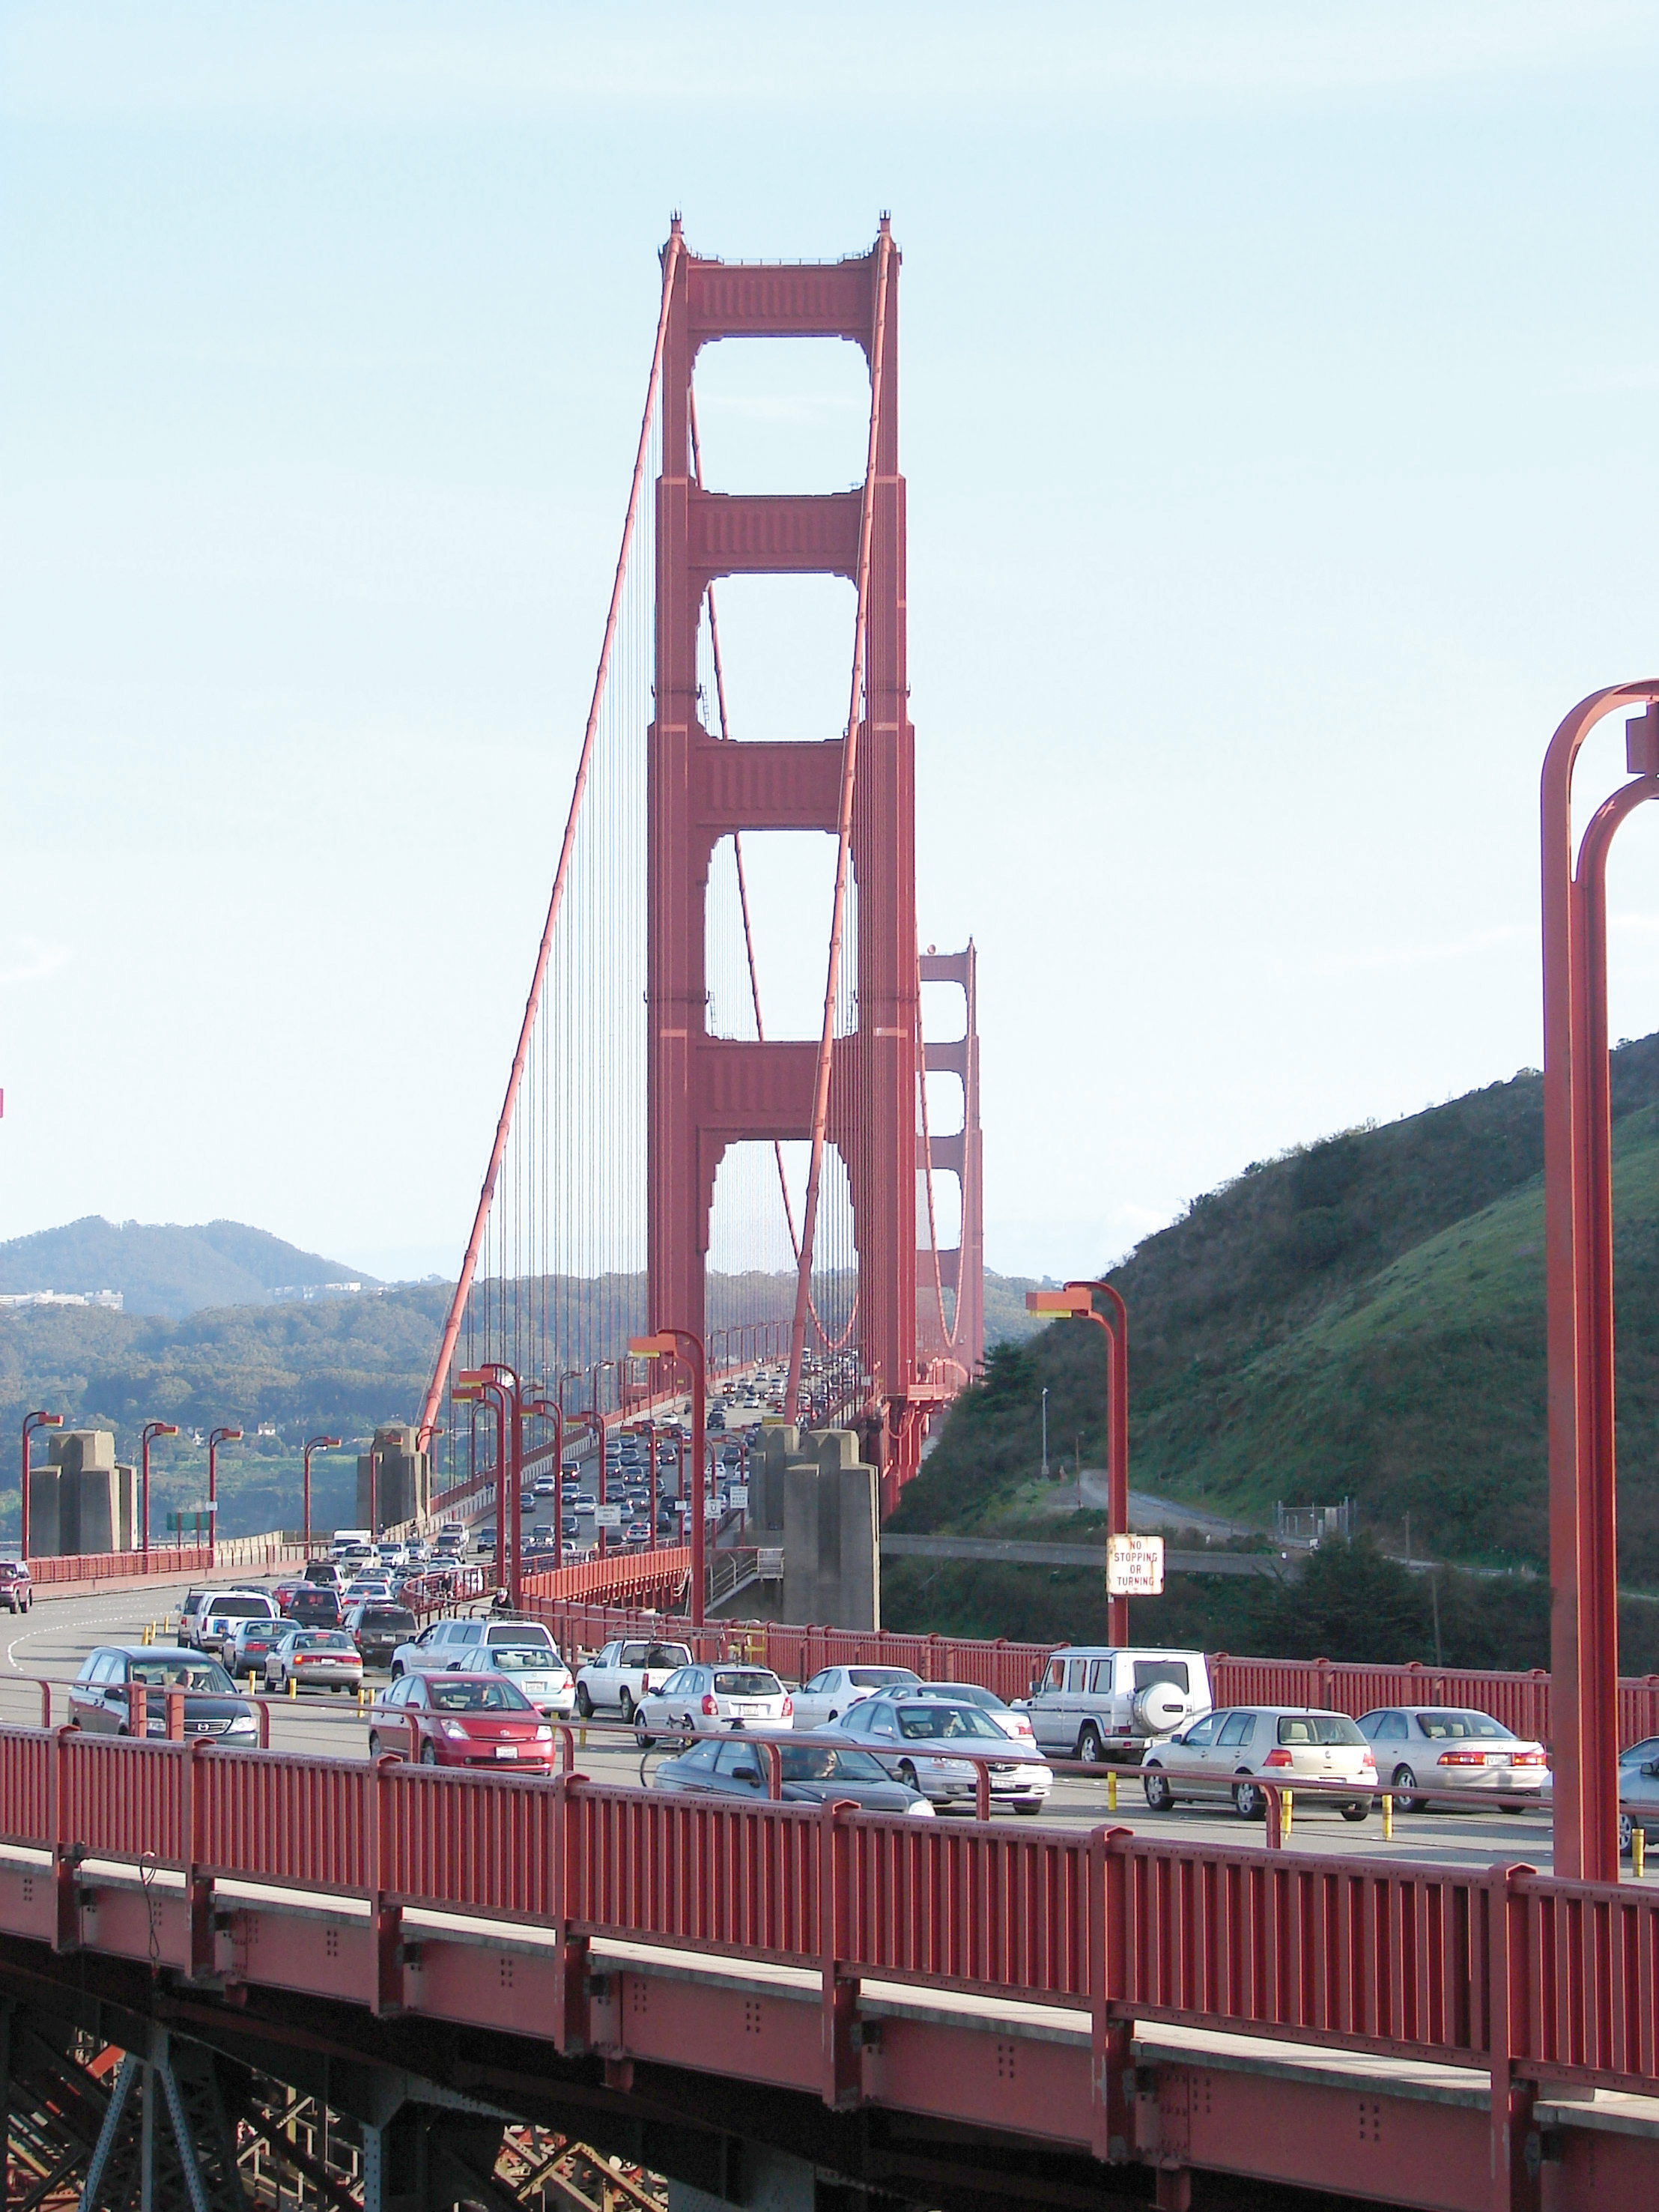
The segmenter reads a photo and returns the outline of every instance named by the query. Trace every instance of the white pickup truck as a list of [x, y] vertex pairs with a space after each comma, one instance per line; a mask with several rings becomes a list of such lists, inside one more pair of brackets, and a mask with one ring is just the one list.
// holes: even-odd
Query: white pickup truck
[[617, 1638], [608, 1644], [577, 1672], [575, 1712], [585, 1720], [597, 1711], [614, 1706], [625, 1722], [631, 1722], [641, 1698], [650, 1690], [659, 1689], [675, 1671], [691, 1663], [691, 1652], [684, 1644]]

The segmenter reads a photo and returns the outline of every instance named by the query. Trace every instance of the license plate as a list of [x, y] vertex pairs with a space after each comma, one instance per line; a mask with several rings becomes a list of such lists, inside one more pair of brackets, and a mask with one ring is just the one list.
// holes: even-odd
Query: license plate
[[764, 1709], [761, 1705], [751, 1702], [734, 1702], [730, 1709], [735, 1717], [755, 1717], [763, 1714]]
[[517, 1757], [517, 1746], [511, 1744], [498, 1744], [495, 1748], [495, 1755], [499, 1759], [511, 1759]]

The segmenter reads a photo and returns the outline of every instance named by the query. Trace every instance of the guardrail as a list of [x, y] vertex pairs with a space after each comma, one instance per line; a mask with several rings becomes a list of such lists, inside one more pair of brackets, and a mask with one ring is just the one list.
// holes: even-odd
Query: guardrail
[[247, 1568], [268, 1571], [306, 1558], [303, 1543], [278, 1533], [227, 1540], [214, 1546], [154, 1547], [148, 1552], [139, 1550], [30, 1559], [30, 1581], [37, 1589], [130, 1578], [187, 1577], [219, 1570]]
[[[564, 1943], [596, 1935], [823, 1972], [827, 2012], [869, 1976], [1087, 2012], [1102, 2076], [1123, 2023], [1150, 2019], [1490, 2069], [1495, 2102], [1516, 2075], [1651, 2094], [1659, 2082], [1659, 1899], [1628, 1889], [1556, 1881], [1519, 1866], [1489, 1872], [1168, 1842], [1102, 1826], [1083, 1834], [862, 1814], [847, 1806], [719, 1802], [596, 1784], [568, 1771], [550, 1781], [345, 1761], [12, 1729], [0, 1730], [0, 1839], [51, 1851], [61, 1884], [89, 1858], [176, 1869], [204, 1903], [216, 1878], [366, 1898], [391, 1942], [403, 1908], [541, 1921]], [[514, 1848], [457, 1849], [460, 1838], [513, 1837]]]

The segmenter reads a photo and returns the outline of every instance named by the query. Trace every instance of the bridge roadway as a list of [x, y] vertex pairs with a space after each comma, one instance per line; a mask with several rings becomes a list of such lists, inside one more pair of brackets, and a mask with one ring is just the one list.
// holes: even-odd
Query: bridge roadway
[[[1125, 1791], [1110, 1821], [1102, 1780], [1062, 1778], [1048, 1821], [996, 1820], [1012, 1859], [988, 1859], [976, 1822], [931, 1822], [927, 1926], [889, 1924], [902, 1875], [918, 1880], [915, 1850], [780, 1808], [738, 1808], [732, 1826], [639, 1825], [629, 1808], [668, 1803], [601, 1786], [638, 1780], [639, 1754], [588, 1737], [577, 1795], [484, 1778], [366, 1787], [366, 1726], [322, 1702], [276, 1708], [271, 1746], [305, 1762], [273, 1797], [253, 1762], [210, 1759], [230, 1778], [205, 1815], [214, 1875], [193, 1912], [191, 1864], [157, 1842], [158, 1869], [12, 1842], [0, 1851], [0, 1984], [36, 2008], [142, 2051], [160, 2027], [327, 2096], [349, 2115], [439, 2129], [457, 2106], [559, 2128], [666, 2172], [686, 2212], [720, 2204], [990, 2207], [1021, 2203], [1288, 2206], [1285, 2186], [1445, 2211], [1622, 2212], [1659, 2203], [1659, 2063], [1654, 2049], [1655, 1912], [1581, 1926], [1559, 1897], [1522, 1898], [1500, 1866], [1548, 1864], [1542, 1820], [1443, 1816], [1400, 1821], [1392, 1846], [1329, 1817], [1297, 1819], [1293, 1850], [1274, 1855], [1231, 1816], [1152, 1817]], [[163, 1590], [47, 1601], [3, 1632], [12, 1668], [66, 1678], [92, 1644], [140, 1635]], [[1522, 1919], [1553, 1913], [1522, 1998], [1492, 1989], [1495, 1931], [1514, 1972]], [[101, 1836], [121, 1792], [82, 1767], [72, 1835]], [[1386, 1931], [1392, 1994], [1363, 2022], [1361, 1957]], [[366, 2212], [424, 2212], [441, 2200], [374, 2185]], [[0, 1720], [34, 1721], [39, 1696], [13, 1680]], [[786, 1857], [749, 1856], [759, 1818], [780, 1825]], [[1564, 2010], [1542, 1995], [1539, 1959], [1577, 1992]], [[538, 1801], [557, 1829], [492, 1824]], [[837, 1902], [807, 1925], [788, 1908], [810, 1893]], [[1125, 1973], [1140, 1993], [1107, 2002], [1089, 1990]], [[1626, 1960], [1632, 1986], [1608, 1991], [1607, 1961]], [[492, 1825], [462, 1819], [488, 1798]]]
[[[1449, 1866], [1486, 1869], [1520, 1858], [1545, 1871], [1552, 1863], [1551, 1824], [1547, 1811], [1507, 1817], [1495, 1811], [1399, 1815], [1389, 1844], [1382, 1844], [1379, 1820], [1350, 1825], [1332, 1808], [1304, 1802], [1293, 1814], [1291, 1837], [1297, 1850], [1364, 1860], [1378, 1852]], [[192, 1584], [182, 1583], [137, 1592], [39, 1601], [30, 1615], [4, 1624], [5, 1673], [0, 1674], [0, 1724], [33, 1726], [40, 1722], [40, 1692], [33, 1677], [67, 1685], [90, 1650], [101, 1644], [135, 1641]], [[1149, 1837], [1178, 1836], [1213, 1845], [1260, 1844], [1265, 1832], [1260, 1824], [1243, 1824], [1229, 1809], [1182, 1806], [1160, 1815], [1148, 1811], [1137, 1779], [1125, 1772], [1113, 1787], [1106, 1778], [1060, 1773], [1043, 1818], [1068, 1826], [1090, 1828], [1104, 1820]], [[330, 1693], [270, 1701], [271, 1750], [311, 1758], [366, 1759], [370, 1722], [343, 1697]], [[598, 1781], [625, 1787], [647, 1780], [663, 1753], [641, 1753], [614, 1718], [577, 1729], [580, 1768]], [[64, 1693], [54, 1692], [53, 1717], [60, 1723], [67, 1717]], [[371, 1689], [390, 1679], [385, 1670], [370, 1668], [365, 1677]], [[1018, 1816], [1005, 1811], [995, 1817], [1011, 1823]]]

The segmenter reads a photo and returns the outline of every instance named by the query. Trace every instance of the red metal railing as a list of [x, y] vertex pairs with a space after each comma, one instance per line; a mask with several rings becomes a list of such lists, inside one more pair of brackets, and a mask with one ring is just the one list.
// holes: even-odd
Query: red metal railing
[[173, 1867], [199, 1885], [220, 1875], [306, 1892], [369, 1896], [377, 1905], [539, 1921], [556, 1928], [823, 1970], [831, 1979], [888, 1978], [1090, 2010], [1097, 2026], [1146, 2017], [1646, 2091], [1659, 2086], [1659, 1899], [1638, 1891], [1551, 1881], [1522, 1868], [1483, 1872], [1168, 1842], [1101, 1827], [1089, 1833], [874, 1816], [765, 1802], [731, 1804], [592, 1784], [573, 1774], [549, 1781], [357, 1763], [8, 1729], [0, 1732], [0, 1837], [64, 1855]]

